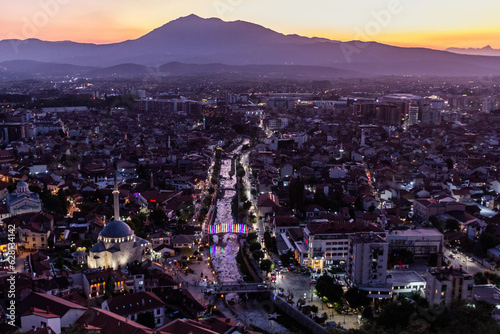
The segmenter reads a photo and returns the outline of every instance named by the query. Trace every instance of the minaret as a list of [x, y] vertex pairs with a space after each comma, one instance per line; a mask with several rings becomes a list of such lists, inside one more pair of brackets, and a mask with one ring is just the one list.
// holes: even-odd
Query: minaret
[[114, 219], [115, 221], [119, 221], [120, 220], [119, 211], [119, 192], [117, 184], [116, 170], [115, 172], [114, 179], [113, 202], [114, 208]]

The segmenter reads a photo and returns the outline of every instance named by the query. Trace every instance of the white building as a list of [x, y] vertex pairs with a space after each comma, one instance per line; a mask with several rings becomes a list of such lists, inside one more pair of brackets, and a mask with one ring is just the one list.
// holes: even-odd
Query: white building
[[426, 291], [426, 296], [431, 305], [440, 304], [449, 305], [454, 300], [468, 300], [472, 299], [473, 283], [473, 277], [460, 268], [447, 267], [449, 268], [437, 269], [433, 272], [428, 273], [426, 277], [427, 284]]
[[42, 210], [42, 203], [38, 195], [30, 191], [27, 183], [22, 181], [17, 184], [16, 191], [12, 193], [7, 196], [7, 207], [9, 211], [11, 216], [32, 212], [38, 212]]
[[368, 291], [368, 297], [373, 298], [390, 298], [392, 294], [392, 284], [387, 282], [387, 259], [389, 250], [389, 246], [386, 241], [379, 236], [373, 233], [357, 233], [349, 236], [349, 252], [347, 261], [346, 276], [346, 280], [349, 285], [358, 287], [358, 289]]
[[142, 262], [142, 256], [145, 249], [152, 246], [147, 240], [135, 236], [134, 231], [125, 223], [121, 221], [112, 221], [107, 223], [99, 235], [97, 243], [93, 245], [90, 250], [87, 262], [90, 269], [101, 268], [109, 268], [118, 269], [136, 261]]
[[379, 236], [373, 233], [357, 233], [349, 236], [349, 247], [346, 274], [346, 280], [349, 286], [356, 287], [361, 290], [368, 291], [368, 298], [391, 298], [392, 294], [392, 284], [387, 281], [387, 273], [388, 245], [386, 241]]
[[307, 257], [303, 263], [317, 270], [322, 270], [328, 266], [343, 261], [347, 261], [349, 245], [349, 236], [355, 233], [362, 232], [371, 232], [380, 233], [384, 231], [372, 224], [365, 225], [364, 223], [344, 222], [346, 223], [334, 222], [330, 222], [325, 219], [320, 219], [310, 222], [304, 230], [304, 244], [307, 248]]
[[399, 295], [408, 295], [416, 293], [423, 297], [425, 295], [426, 285], [426, 280], [414, 271], [402, 270], [392, 270], [388, 272], [388, 277], [387, 281], [392, 284], [392, 294], [394, 299]]
[[[55, 333], [59, 334], [63, 328], [67, 328], [73, 325], [85, 312], [87, 308], [80, 305], [52, 295], [33, 292], [28, 296], [27, 296], [19, 306], [18, 311], [21, 316], [21, 325], [23, 332], [31, 330], [34, 328], [41, 328], [50, 326]], [[42, 304], [44, 309], [34, 308], [33, 305], [42, 306]]]

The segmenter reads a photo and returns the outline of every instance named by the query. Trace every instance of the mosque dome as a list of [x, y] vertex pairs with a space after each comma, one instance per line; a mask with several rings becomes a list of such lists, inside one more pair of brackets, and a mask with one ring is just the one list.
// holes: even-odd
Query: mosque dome
[[105, 225], [105, 226], [100, 233], [100, 237], [107, 238], [114, 238], [112, 239], [121, 238], [125, 238], [133, 235], [134, 233], [132, 229], [125, 223], [121, 221], [112, 221]]

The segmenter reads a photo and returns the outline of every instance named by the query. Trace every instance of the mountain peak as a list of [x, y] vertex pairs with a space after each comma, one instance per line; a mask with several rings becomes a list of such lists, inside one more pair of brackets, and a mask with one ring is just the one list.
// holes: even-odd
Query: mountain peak
[[173, 21], [180, 21], [178, 20], [185, 21], [203, 20], [205, 19], [195, 14], [191, 14], [183, 17], [180, 17]]

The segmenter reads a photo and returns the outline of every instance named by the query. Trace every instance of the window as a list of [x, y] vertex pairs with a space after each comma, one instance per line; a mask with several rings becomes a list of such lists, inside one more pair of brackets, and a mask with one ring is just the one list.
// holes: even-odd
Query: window
[[32, 241], [36, 241], [36, 237], [34, 237], [33, 236]]
[[160, 309], [156, 309], [156, 315], [160, 315]]

